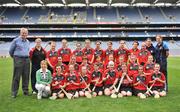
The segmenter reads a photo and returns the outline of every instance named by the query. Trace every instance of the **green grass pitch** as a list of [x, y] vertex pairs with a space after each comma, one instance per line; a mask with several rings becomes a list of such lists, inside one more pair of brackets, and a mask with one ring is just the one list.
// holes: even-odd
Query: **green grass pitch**
[[19, 93], [16, 99], [12, 99], [10, 93], [11, 88], [12, 72], [13, 71], [12, 66], [13, 64], [12, 59], [8, 58], [9, 59], [0, 59], [0, 112], [58, 112], [56, 111], [63, 112], [81, 112], [79, 111], [86, 112], [145, 112], [143, 111], [150, 112], [179, 112], [180, 110], [180, 57], [170, 57], [168, 60], [168, 68], [169, 92], [167, 96], [168, 97], [161, 98], [159, 99], [149, 98], [142, 100], [133, 96], [134, 97], [126, 97], [118, 99], [112, 99], [109, 97], [104, 96], [98, 97], [91, 99], [81, 98], [72, 100], [64, 99], [52, 101], [48, 99], [37, 100], [35, 95], [29, 96], [23, 96], [21, 87], [20, 85]]

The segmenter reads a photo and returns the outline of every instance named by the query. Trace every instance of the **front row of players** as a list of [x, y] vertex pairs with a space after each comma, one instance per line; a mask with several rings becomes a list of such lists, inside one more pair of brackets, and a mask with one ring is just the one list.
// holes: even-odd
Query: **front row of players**
[[119, 72], [115, 69], [115, 65], [113, 61], [110, 61], [107, 68], [103, 73], [101, 69], [99, 69], [99, 65], [95, 64], [94, 63], [94, 68], [90, 73], [85, 66], [82, 67], [79, 73], [77, 73], [74, 69], [74, 65], [69, 64], [69, 68], [68, 72], [64, 73], [62, 70], [61, 66], [57, 66], [55, 71], [51, 76], [51, 72], [47, 69], [47, 63], [44, 59], [42, 62], [41, 60], [41, 69], [39, 69], [36, 73], [36, 78], [37, 82], [35, 86], [38, 91], [37, 98], [40, 99], [43, 97], [47, 97], [51, 95], [50, 99], [64, 98], [65, 96], [70, 99], [72, 98], [76, 98], [85, 96], [88, 98], [104, 95], [113, 97], [114, 98], [126, 96], [130, 96], [134, 95], [139, 97], [142, 98], [146, 98], [150, 96], [154, 96], [154, 98], [158, 98], [162, 96], [166, 96], [166, 93], [164, 89], [165, 83], [165, 78], [164, 74], [159, 71], [160, 70], [160, 66], [159, 64], [155, 64], [152, 72], [150, 73], [144, 73], [144, 67], [140, 65], [139, 64], [137, 72], [131, 73], [129, 72], [128, 67], [126, 63], [123, 63], [121, 67], [123, 69]]

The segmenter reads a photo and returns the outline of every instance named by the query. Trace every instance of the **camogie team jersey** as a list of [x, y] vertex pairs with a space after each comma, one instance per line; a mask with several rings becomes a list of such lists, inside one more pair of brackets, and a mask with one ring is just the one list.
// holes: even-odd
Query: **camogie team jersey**
[[116, 50], [116, 63], [119, 63], [119, 57], [122, 56], [124, 60], [122, 61], [126, 63], [128, 61], [128, 57], [129, 53], [128, 49], [125, 48], [121, 49], [120, 48]]
[[102, 62], [104, 59], [104, 50], [100, 49], [101, 50], [95, 49], [94, 52], [94, 62], [96, 62], [96, 59], [99, 55], [101, 59]]
[[112, 85], [113, 84], [115, 80], [119, 78], [118, 72], [115, 70], [110, 71], [108, 68], [107, 71], [106, 69], [103, 75], [103, 78], [107, 78], [108, 74], [109, 76], [109, 77], [104, 83], [104, 85]]
[[94, 60], [94, 49], [92, 48], [86, 49], [88, 48], [84, 48], [83, 51], [84, 56], [87, 56], [89, 64], [90, 62], [91, 64]]
[[154, 65], [156, 64], [152, 63], [149, 63], [147, 62], [144, 66], [144, 72], [147, 73], [152, 73], [154, 69]]
[[[152, 81], [156, 78], [158, 78], [162, 80], [163, 81], [167, 80], [166, 79], [163, 73], [159, 72], [160, 73], [155, 73], [153, 72], [150, 76], [150, 81]], [[159, 87], [164, 87], [164, 83], [160, 82], [161, 81], [156, 81], [154, 84], [155, 88], [156, 86]], [[151, 87], [151, 84], [150, 85]]]
[[143, 83], [148, 86], [149, 81], [147, 76], [145, 75], [141, 76], [143, 75], [136, 74], [134, 75], [133, 76], [133, 84], [137, 83], [139, 81], [143, 82], [138, 84], [139, 85], [134, 86], [135, 89], [142, 90], [147, 90], [147, 88], [141, 83]]
[[140, 50], [138, 54], [138, 57], [137, 57], [140, 64], [143, 65], [147, 62], [149, 54], [150, 55], [151, 55], [149, 51], [145, 49], [146, 50]]
[[60, 48], [58, 51], [58, 55], [62, 57], [62, 61], [65, 62], [69, 62], [70, 61], [71, 53], [72, 55], [71, 49], [67, 48]]
[[83, 51], [81, 50], [74, 50], [73, 53], [74, 56], [75, 54], [76, 58], [76, 62], [81, 63], [82, 62], [82, 58], [84, 55]]
[[59, 84], [55, 86], [52, 86], [52, 90], [55, 89], [59, 89], [60, 87], [58, 86], [63, 86], [66, 82], [66, 76], [62, 73], [58, 75], [57, 73], [53, 73], [53, 76], [51, 85], [56, 83], [57, 81]]
[[53, 67], [54, 68], [58, 62], [58, 52], [56, 51], [51, 51], [51, 50], [47, 52], [47, 56], [46, 56], [50, 63]]
[[[133, 85], [131, 84], [133, 83], [129, 81], [127, 77], [128, 76], [124, 76], [123, 80], [122, 85], [121, 87], [125, 87]], [[131, 80], [133, 80], [133, 75], [127, 72], [128, 73], [126, 73]], [[122, 70], [119, 74], [119, 78], [123, 78], [122, 77], [123, 71], [122, 73]], [[119, 79], [119, 80], [120, 80], [121, 79]]]
[[131, 49], [130, 48], [129, 53], [131, 56], [132, 54], [136, 56], [138, 59], [138, 54], [140, 50], [138, 49]]
[[128, 66], [128, 72], [133, 75], [133, 74], [137, 74], [138, 73], [138, 69], [139, 65], [138, 63], [129, 63]]
[[115, 50], [111, 49], [112, 50], [106, 49], [105, 52], [105, 61], [103, 62], [107, 63], [109, 60], [109, 55], [113, 55], [115, 57], [113, 58], [117, 57], [115, 55], [115, 53], [116, 55]]
[[[83, 89], [84, 87], [85, 89], [88, 84], [92, 83], [91, 82], [91, 78], [89, 73], [87, 71], [86, 75], [82, 76], [83, 75], [79, 75], [80, 83], [79, 88]], [[87, 84], [87, 85], [86, 85], [86, 84]]]
[[[101, 82], [103, 77], [103, 72], [100, 70], [96, 71], [92, 71], [91, 74], [91, 80], [98, 80], [96, 81]], [[96, 84], [97, 87], [102, 87], [103, 85], [103, 83], [97, 84], [96, 83], [97, 82], [91, 82], [92, 85], [95, 85]]]
[[79, 84], [80, 80], [79, 78], [79, 74], [78, 73], [77, 74], [75, 70], [73, 73], [67, 72], [66, 75], [66, 82], [69, 84], [66, 86], [66, 90], [74, 90], [79, 89], [79, 85], [75, 85], [74, 83], [75, 83]]

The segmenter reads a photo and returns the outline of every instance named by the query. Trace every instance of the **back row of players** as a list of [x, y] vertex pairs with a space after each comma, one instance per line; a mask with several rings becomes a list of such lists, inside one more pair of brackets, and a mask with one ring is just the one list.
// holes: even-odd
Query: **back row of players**
[[[147, 88], [150, 87], [155, 95], [163, 96], [167, 95], [164, 89], [166, 81], [164, 74], [160, 72], [160, 65], [155, 63], [155, 49], [150, 49], [148, 50], [145, 42], [142, 42], [141, 49], [138, 49], [139, 42], [135, 41], [133, 43], [133, 48], [129, 50], [126, 47], [125, 41], [121, 40], [119, 48], [115, 51], [112, 47], [112, 42], [110, 41], [107, 43], [108, 47], [105, 51], [101, 47], [101, 42], [99, 41], [96, 42], [96, 49], [92, 49], [90, 40], [85, 40], [85, 48], [83, 49], [81, 48], [81, 44], [79, 43], [76, 44], [76, 48], [73, 52], [67, 45], [67, 40], [63, 39], [62, 42], [62, 47], [56, 52], [56, 43], [52, 41], [50, 51], [46, 52], [41, 46], [41, 39], [36, 39], [36, 46], [30, 52], [30, 57], [32, 61], [32, 70], [31, 77], [33, 92], [37, 93], [37, 98], [40, 99], [44, 96], [47, 96], [51, 87], [52, 93], [51, 99], [62, 98], [64, 97], [64, 93], [62, 91], [62, 87], [70, 94], [75, 97], [84, 96], [93, 91], [93, 96], [102, 95], [106, 95], [108, 96], [114, 93], [116, 88], [119, 81], [123, 75], [123, 81], [119, 91], [119, 96], [130, 96], [133, 94], [138, 96], [144, 98], [145, 94], [151, 95], [150, 94]], [[46, 67], [46, 62], [47, 60], [48, 66], [48, 70]], [[46, 61], [42, 61], [42, 60], [46, 59]], [[47, 71], [50, 70], [51, 72]]]

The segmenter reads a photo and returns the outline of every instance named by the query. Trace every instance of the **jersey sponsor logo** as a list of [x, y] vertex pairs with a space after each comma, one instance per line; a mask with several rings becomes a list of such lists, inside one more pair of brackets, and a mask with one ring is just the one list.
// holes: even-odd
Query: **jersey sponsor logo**
[[90, 49], [85, 49], [85, 55], [92, 54], [92, 50]]
[[70, 54], [70, 51], [67, 49], [62, 49], [60, 53], [63, 54]]
[[139, 81], [144, 82], [146, 81], [146, 77], [144, 76], [140, 76], [139, 74], [136, 78], [136, 81], [139, 82]]
[[147, 64], [145, 68], [147, 69], [145, 70], [153, 69], [154, 68], [154, 64]]
[[83, 76], [81, 77], [80, 78], [80, 82], [84, 82], [83, 81], [87, 82], [88, 81], [88, 77], [87, 76]]
[[77, 56], [83, 56], [83, 52], [81, 51], [76, 51], [75, 54]]
[[58, 54], [55, 50], [55, 52], [50, 51], [49, 57], [50, 55], [50, 57], [54, 57], [58, 56]]
[[131, 64], [130, 66], [130, 70], [138, 70], [138, 64]]
[[66, 78], [62, 75], [58, 76], [56, 75], [53, 79], [56, 81], [61, 81], [65, 79]]
[[118, 71], [121, 71], [122, 70], [122, 66], [120, 65], [118, 65], [117, 68]]
[[75, 75], [71, 76], [68, 76], [67, 79], [68, 82], [74, 81], [75, 83], [77, 79]]
[[151, 77], [152, 80], [155, 80], [155, 78], [161, 78], [161, 73], [156, 74], [154, 73]]
[[114, 51], [112, 50], [106, 50], [106, 55], [108, 55], [113, 54], [114, 56]]
[[95, 72], [95, 70], [92, 74], [92, 78], [96, 78], [101, 77], [102, 73], [101, 75], [101, 72], [97, 71], [99, 72]]
[[115, 71], [109, 71], [108, 74], [110, 77], [115, 77]]
[[126, 54], [126, 51], [124, 50], [119, 49], [118, 51], [118, 55], [125, 54]]
[[142, 51], [138, 54], [141, 56], [147, 56], [148, 54], [148, 52], [146, 51]]
[[95, 54], [94, 52], [95, 56], [99, 56], [102, 55], [103, 51], [102, 53], [102, 50], [95, 50]]

